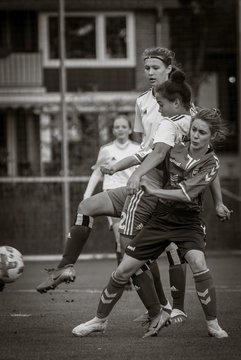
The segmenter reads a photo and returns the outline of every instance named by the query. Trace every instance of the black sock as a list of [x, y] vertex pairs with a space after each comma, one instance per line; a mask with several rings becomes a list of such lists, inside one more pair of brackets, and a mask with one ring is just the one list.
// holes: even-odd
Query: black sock
[[75, 223], [71, 228], [66, 241], [62, 258], [57, 268], [63, 267], [69, 264], [74, 264], [77, 260], [88, 238], [92, 228], [93, 224], [93, 218], [89, 216], [78, 214], [77, 219]]

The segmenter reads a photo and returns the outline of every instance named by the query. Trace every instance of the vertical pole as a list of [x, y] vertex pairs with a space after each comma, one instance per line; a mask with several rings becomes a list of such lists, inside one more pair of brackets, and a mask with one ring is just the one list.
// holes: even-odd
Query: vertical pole
[[[238, 172], [239, 180], [238, 188], [239, 190], [239, 197], [241, 194], [241, 102], [241, 89], [240, 85], [241, 77], [241, 0], [238, 0], [237, 5], [238, 3], [238, 9], [237, 13], [238, 19], [237, 18], [238, 26], [238, 46], [237, 44], [238, 50], [238, 60], [237, 58], [238, 68], [237, 70], [238, 74], [238, 122], [239, 120], [238, 127], [238, 150], [239, 170], [239, 174]], [[239, 217], [239, 231], [241, 231], [241, 223], [240, 218], [241, 220], [240, 214]], [[241, 205], [239, 202], [239, 215], [241, 210]]]
[[61, 153], [62, 165], [62, 175], [64, 179], [62, 188], [63, 194], [63, 216], [64, 222], [63, 233], [64, 243], [69, 228], [70, 210], [70, 201], [68, 175], [69, 164], [68, 162], [69, 158], [68, 153], [68, 130], [66, 114], [66, 104], [65, 100], [66, 88], [66, 81], [65, 58], [65, 0], [59, 0], [59, 40], [60, 62], [60, 71], [59, 75], [60, 83], [60, 106], [61, 110], [60, 113], [62, 125], [62, 149]]
[[241, 102], [240, 104], [241, 98], [241, 90], [240, 86], [241, 76], [241, 0], [238, 0], [238, 9], [237, 13], [238, 19], [237, 17], [238, 27], [238, 50], [237, 48], [238, 57], [237, 61], [238, 65], [238, 70], [237, 68], [238, 76], [238, 103], [238, 149], [239, 169], [239, 196], [241, 193]]

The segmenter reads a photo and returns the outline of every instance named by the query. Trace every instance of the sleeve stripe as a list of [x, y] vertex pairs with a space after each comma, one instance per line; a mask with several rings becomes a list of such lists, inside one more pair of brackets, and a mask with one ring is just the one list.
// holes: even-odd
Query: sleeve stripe
[[141, 163], [145, 158], [148, 154], [152, 152], [152, 149], [151, 149], [144, 151], [140, 151], [134, 154], [134, 157]]
[[140, 157], [138, 153], [137, 153], [133, 155], [137, 160], [140, 164], [143, 160], [143, 157]]
[[192, 202], [191, 201], [191, 199], [187, 193], [184, 187], [180, 182], [179, 184], [178, 184], [186, 197], [187, 197], [188, 201]]
[[175, 115], [171, 117], [171, 120], [175, 122], [176, 121], [181, 119], [184, 118], [184, 115]]

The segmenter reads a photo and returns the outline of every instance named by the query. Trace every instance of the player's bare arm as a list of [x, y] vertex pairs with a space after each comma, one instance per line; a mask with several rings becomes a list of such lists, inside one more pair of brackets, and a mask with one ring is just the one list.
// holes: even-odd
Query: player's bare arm
[[232, 210], [230, 211], [223, 203], [221, 188], [219, 176], [217, 176], [212, 182], [210, 185], [210, 188], [214, 204], [217, 216], [219, 217], [220, 221], [230, 220], [231, 213], [233, 212]]
[[156, 143], [153, 151], [149, 154], [148, 155], [141, 164], [133, 173], [130, 177], [127, 183], [127, 189], [129, 194], [133, 194], [137, 192], [139, 190], [141, 177], [147, 173], [149, 171], [157, 166], [162, 163], [165, 158], [167, 153], [171, 147], [168, 145], [164, 143], [160, 142], [161, 143]]
[[100, 168], [100, 169], [103, 175], [104, 174], [112, 175], [115, 173], [126, 169], [139, 164], [139, 162], [136, 158], [135, 156], [129, 156], [121, 160], [114, 164], [106, 165], [102, 165]]
[[145, 192], [151, 195], [153, 195], [163, 200], [180, 201], [187, 202], [189, 201], [187, 197], [186, 197], [181, 189], [174, 189], [170, 190], [166, 189], [156, 189], [156, 187], [155, 187], [147, 181], [143, 180], [142, 183], [142, 187]]
[[100, 170], [100, 168], [96, 168], [91, 175], [88, 183], [87, 187], [83, 196], [83, 199], [86, 199], [90, 197], [93, 193], [98, 183], [102, 178], [102, 174]]

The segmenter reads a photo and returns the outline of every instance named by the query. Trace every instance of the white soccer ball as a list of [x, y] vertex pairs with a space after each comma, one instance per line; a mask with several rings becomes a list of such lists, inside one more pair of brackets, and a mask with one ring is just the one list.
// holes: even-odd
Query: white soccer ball
[[18, 250], [10, 246], [1, 246], [0, 249], [0, 280], [1, 280], [5, 283], [10, 283], [15, 281], [22, 275], [24, 268], [23, 256], [22, 255]]

